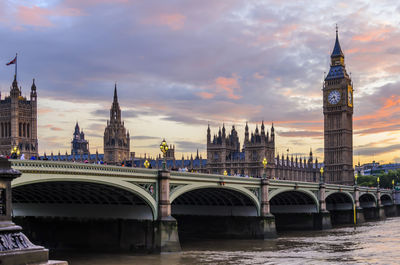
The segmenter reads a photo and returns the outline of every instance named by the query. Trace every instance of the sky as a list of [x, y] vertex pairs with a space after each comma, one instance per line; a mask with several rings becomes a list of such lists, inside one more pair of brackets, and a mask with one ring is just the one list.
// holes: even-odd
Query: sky
[[35, 77], [38, 94], [38, 125], [39, 153], [70, 153], [74, 124], [78, 121], [89, 142], [91, 152], [103, 152], [103, 135], [112, 101], [114, 86], [116, 82], [123, 121], [131, 136], [131, 150], [138, 156], [159, 154], [159, 144], [163, 138], [175, 145], [177, 158], [198, 152], [206, 157], [206, 130], [209, 123], [213, 135], [224, 122], [228, 130], [235, 124], [242, 144], [246, 120], [252, 132], [263, 120], [269, 129], [273, 121], [276, 133], [276, 153], [304, 156], [312, 149], [315, 157], [323, 161], [323, 135], [322, 90], [324, 75], [329, 71], [330, 55], [334, 45], [336, 23], [339, 29], [339, 39], [345, 56], [346, 70], [351, 73], [354, 89], [354, 163], [377, 161], [383, 163], [400, 162], [400, 54], [399, 1], [318, 1], [204, 0], [200, 1], [178, 0], [160, 1], [116, 0], [0, 0], [0, 89], [2, 97], [8, 95], [14, 72], [14, 66], [4, 66], [18, 53], [18, 79], [23, 95], [29, 96], [30, 87]]

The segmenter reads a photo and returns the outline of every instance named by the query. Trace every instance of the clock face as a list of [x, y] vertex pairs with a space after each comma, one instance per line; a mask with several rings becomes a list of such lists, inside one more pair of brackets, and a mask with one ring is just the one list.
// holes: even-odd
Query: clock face
[[352, 92], [350, 91], [348, 91], [348, 100], [349, 104], [352, 104]]
[[341, 97], [339, 92], [336, 90], [333, 91], [329, 93], [331, 94], [328, 95], [328, 99], [329, 103], [334, 105], [338, 103], [340, 101], [340, 97]]

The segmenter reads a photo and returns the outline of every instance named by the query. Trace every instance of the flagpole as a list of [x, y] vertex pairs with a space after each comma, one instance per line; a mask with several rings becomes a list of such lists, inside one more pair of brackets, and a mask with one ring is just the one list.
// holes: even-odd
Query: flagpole
[[15, 78], [17, 81], [17, 54], [16, 52], [16, 56], [15, 59], [16, 57], [15, 68]]

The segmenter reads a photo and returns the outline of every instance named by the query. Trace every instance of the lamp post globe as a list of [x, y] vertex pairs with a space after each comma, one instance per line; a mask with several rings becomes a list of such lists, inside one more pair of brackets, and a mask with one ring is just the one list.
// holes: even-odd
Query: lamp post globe
[[163, 154], [163, 166], [162, 164], [163, 170], [166, 170], [166, 156], [168, 149], [169, 149], [165, 139], [163, 139], [160, 145], [160, 149]]
[[322, 166], [320, 169], [320, 182], [323, 183], [324, 181], [323, 175], [324, 171], [324, 169]]
[[265, 180], [266, 176], [266, 167], [268, 163], [267, 158], [266, 160], [265, 156], [262, 162], [263, 166], [263, 177]]

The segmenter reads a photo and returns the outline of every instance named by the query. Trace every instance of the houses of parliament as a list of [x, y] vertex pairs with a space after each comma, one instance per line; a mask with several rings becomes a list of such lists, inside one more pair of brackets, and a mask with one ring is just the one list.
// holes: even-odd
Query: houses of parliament
[[[344, 55], [339, 42], [338, 33], [336, 29], [336, 38], [331, 56], [330, 69], [324, 80], [322, 91], [323, 101], [324, 129], [324, 162], [320, 163], [314, 158], [311, 151], [307, 158], [280, 155], [275, 153], [275, 144], [277, 136], [273, 124], [268, 131], [263, 122], [251, 133], [246, 122], [243, 144], [241, 146], [238, 134], [234, 125], [228, 133], [224, 125], [212, 136], [210, 127], [207, 128], [206, 144], [207, 148], [207, 159], [202, 159], [198, 154], [195, 158], [175, 160], [175, 148], [171, 148], [167, 163], [168, 168], [188, 167], [193, 170], [205, 173], [238, 175], [260, 177], [264, 174], [263, 158], [267, 160], [265, 172], [268, 178], [304, 181], [319, 181], [320, 175], [320, 166], [324, 167], [324, 178], [326, 183], [347, 184], [353, 184], [353, 143], [352, 139], [353, 131], [352, 125], [353, 113], [353, 85], [350, 77], [346, 71]], [[22, 95], [15, 77], [10, 88], [10, 95], [0, 100], [0, 128], [1, 132], [0, 147], [0, 155], [9, 155], [12, 148], [17, 146], [25, 157], [38, 157], [37, 122], [37, 95], [35, 81], [33, 81], [29, 100]], [[122, 119], [122, 115], [118, 100], [117, 89], [115, 84], [113, 99], [110, 110], [110, 118], [105, 126], [103, 142], [104, 146], [104, 155], [94, 157], [89, 153], [88, 142], [76, 123], [71, 146], [71, 153], [73, 160], [86, 158], [90, 161], [100, 159], [109, 164], [120, 164], [130, 161], [132, 166], [143, 167], [144, 158], [135, 158], [134, 153], [130, 153], [130, 136]], [[161, 167], [161, 157], [149, 161], [152, 167]], [[59, 160], [71, 160], [71, 155], [59, 156], [51, 159]]]

